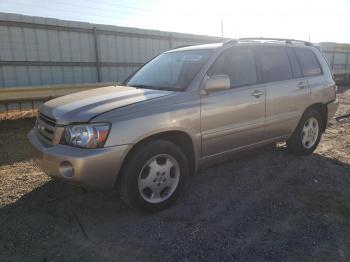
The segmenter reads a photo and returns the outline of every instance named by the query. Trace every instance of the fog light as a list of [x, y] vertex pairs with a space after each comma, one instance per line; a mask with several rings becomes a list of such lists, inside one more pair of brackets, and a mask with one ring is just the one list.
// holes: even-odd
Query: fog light
[[66, 161], [65, 161], [61, 163], [59, 169], [61, 175], [65, 177], [68, 177], [69, 178], [74, 176], [74, 169], [71, 164], [70, 162]]

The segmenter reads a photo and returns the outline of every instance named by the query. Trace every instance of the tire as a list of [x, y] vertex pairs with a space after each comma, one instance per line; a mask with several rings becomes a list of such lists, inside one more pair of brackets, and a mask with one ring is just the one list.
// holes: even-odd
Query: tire
[[320, 141], [322, 133], [323, 120], [319, 112], [313, 109], [308, 109], [303, 115], [298, 125], [291, 138], [287, 142], [287, 146], [290, 152], [296, 155], [308, 155], [314, 152], [318, 145]]
[[151, 140], [137, 148], [128, 159], [121, 173], [122, 176], [119, 185], [119, 189], [122, 199], [132, 208], [144, 212], [156, 212], [167, 208], [174, 204], [187, 183], [189, 175], [189, 165], [186, 156], [180, 148], [172, 142], [164, 140]]

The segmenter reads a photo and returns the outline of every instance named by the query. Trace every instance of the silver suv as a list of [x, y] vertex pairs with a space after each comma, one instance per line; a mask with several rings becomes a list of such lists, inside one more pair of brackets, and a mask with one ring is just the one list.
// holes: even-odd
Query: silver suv
[[228, 41], [224, 43], [179, 48], [160, 54], [128, 78], [122, 85], [106, 87], [64, 96], [45, 103], [40, 109], [35, 128], [28, 135], [41, 166], [48, 175], [78, 185], [102, 189], [118, 189], [122, 197], [130, 206], [143, 211], [158, 211], [174, 203], [190, 178], [202, 164], [236, 152], [275, 142], [285, 141], [291, 152], [298, 155], [311, 154], [317, 146], [330, 118], [335, 114], [338, 104], [336, 97], [337, 88], [327, 62], [321, 52], [310, 43], [296, 40], [251, 38]]

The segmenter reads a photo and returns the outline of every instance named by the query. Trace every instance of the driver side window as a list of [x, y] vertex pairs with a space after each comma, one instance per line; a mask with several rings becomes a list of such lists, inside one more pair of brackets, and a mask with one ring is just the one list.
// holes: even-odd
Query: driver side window
[[225, 75], [229, 76], [230, 80], [230, 84], [231, 88], [257, 84], [258, 80], [255, 61], [253, 51], [249, 48], [244, 48], [236, 47], [224, 51], [218, 58], [211, 67], [208, 72], [208, 76], [219, 75]]

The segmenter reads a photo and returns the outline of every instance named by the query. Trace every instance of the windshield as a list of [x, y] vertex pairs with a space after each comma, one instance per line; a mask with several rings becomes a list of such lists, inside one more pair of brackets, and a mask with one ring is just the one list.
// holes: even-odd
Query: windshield
[[211, 50], [194, 50], [190, 51], [182, 51], [166, 53], [162, 54], [155, 58], [145, 65], [128, 80], [126, 84], [130, 86], [145, 88], [179, 91], [184, 90], [190, 83], [207, 60], [212, 52]]

